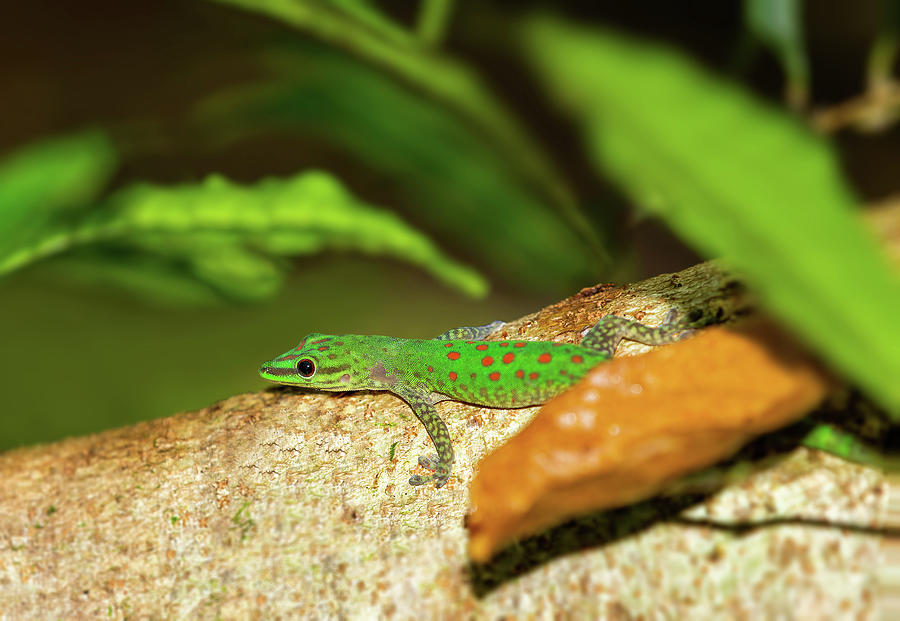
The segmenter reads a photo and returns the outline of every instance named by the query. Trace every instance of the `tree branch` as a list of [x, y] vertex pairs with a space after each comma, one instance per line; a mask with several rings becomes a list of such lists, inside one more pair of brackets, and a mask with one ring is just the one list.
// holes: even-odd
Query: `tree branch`
[[[236, 396], [205, 409], [82, 438], [0, 454], [0, 616], [11, 618], [149, 617], [174, 618], [339, 618], [447, 618], [545, 615], [555, 610], [586, 618], [664, 614], [671, 617], [790, 616], [802, 608], [807, 618], [872, 615], [880, 556], [878, 527], [884, 525], [888, 486], [883, 473], [800, 448], [781, 463], [680, 513], [695, 497], [661, 500], [572, 522], [508, 550], [488, 566], [470, 566], [464, 555], [468, 483], [478, 460], [526, 424], [537, 409], [499, 410], [446, 402], [438, 405], [458, 451], [454, 474], [444, 489], [413, 488], [406, 483], [419, 455], [431, 451], [425, 431], [402, 401], [384, 392], [332, 395], [279, 388]], [[506, 335], [578, 342], [580, 331], [611, 311], [653, 323], [670, 308], [718, 310], [726, 318], [749, 305], [739, 281], [713, 263], [623, 287], [597, 286], [506, 326]], [[712, 524], [776, 519], [775, 525], [735, 533]], [[695, 521], [665, 522], [677, 514]]]

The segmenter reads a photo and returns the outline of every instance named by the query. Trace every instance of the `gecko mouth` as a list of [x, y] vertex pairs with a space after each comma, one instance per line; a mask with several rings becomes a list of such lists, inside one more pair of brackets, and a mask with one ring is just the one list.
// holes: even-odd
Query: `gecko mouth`
[[260, 366], [259, 372], [262, 374], [277, 377], [293, 375], [297, 372], [293, 367], [283, 368], [268, 366], [264, 364]]

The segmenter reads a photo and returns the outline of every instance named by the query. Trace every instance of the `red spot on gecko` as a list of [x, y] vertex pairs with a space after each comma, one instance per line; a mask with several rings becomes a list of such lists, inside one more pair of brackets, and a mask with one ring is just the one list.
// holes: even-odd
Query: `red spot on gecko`
[[514, 347], [523, 347], [527, 344], [524, 342], [518, 342], [514, 344]]
[[469, 340], [465, 342], [467, 343], [465, 344], [474, 344], [474, 341]]
[[449, 371], [449, 379], [453, 381], [456, 381], [458, 377], [458, 374], [455, 372], [451, 371], [450, 373]]
[[520, 369], [521, 370], [517, 370], [515, 374], [516, 376], [517, 377], [521, 379], [524, 378], [524, 371]]
[[584, 358], [580, 355], [573, 355], [571, 359], [573, 363], [582, 363]]
[[538, 378], [538, 373], [534, 372], [533, 372], [529, 374], [529, 379], [533, 380]]
[[503, 356], [502, 361], [507, 364], [508, 364], [512, 362], [516, 356], [512, 353], [507, 353]]
[[429, 372], [433, 372], [433, 368], [432, 366], [428, 366], [427, 368]]
[[500, 345], [502, 347], [507, 347], [509, 344], [509, 342], [501, 342]]
[[485, 356], [482, 360], [483, 367], [484, 366], [489, 366], [494, 363], [494, 359], [490, 356]]
[[448, 353], [447, 356], [450, 360], [456, 360], [460, 358], [460, 353], [458, 352], [453, 351]]
[[317, 344], [325, 342], [329, 339], [328, 338], [325, 338], [310, 342], [311, 346], [313, 344]]
[[322, 346], [318, 348], [317, 347], [318, 351], [325, 351], [329, 349], [328, 346]]
[[551, 361], [552, 357], [549, 353], [543, 353], [537, 359], [539, 363], [547, 363]]
[[488, 345], [486, 344], [480, 344], [476, 346], [477, 351], [478, 350], [483, 351], [488, 349]]
[[450, 343], [446, 343], [445, 346], [446, 347], [448, 348], [453, 346], [453, 344], [451, 341]]
[[500, 373], [498, 372], [492, 372], [489, 376], [489, 378], [493, 381], [498, 381], [500, 377]]

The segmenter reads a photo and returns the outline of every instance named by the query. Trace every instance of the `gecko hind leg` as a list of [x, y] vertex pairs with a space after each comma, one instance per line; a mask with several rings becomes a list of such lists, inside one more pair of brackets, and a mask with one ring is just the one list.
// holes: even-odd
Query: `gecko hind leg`
[[482, 326], [472, 327], [462, 327], [451, 329], [436, 337], [435, 340], [481, 340], [506, 324], [505, 322], [498, 320]]
[[433, 481], [438, 489], [448, 481], [454, 459], [454, 455], [450, 435], [444, 422], [440, 417], [428, 395], [409, 390], [396, 393], [408, 403], [426, 430], [434, 445], [437, 452], [436, 456], [424, 456], [419, 458], [419, 465], [434, 471], [432, 475], [426, 476], [414, 475], [409, 480], [410, 485], [421, 485]]
[[667, 314], [664, 322], [657, 327], [649, 326], [633, 320], [612, 315], [608, 315], [604, 317], [588, 331], [582, 340], [580, 345], [605, 353], [611, 358], [622, 339], [627, 339], [650, 345], [659, 345], [671, 343], [691, 335], [694, 331], [688, 328], [696, 321], [692, 318], [679, 319], [677, 311], [673, 308]]

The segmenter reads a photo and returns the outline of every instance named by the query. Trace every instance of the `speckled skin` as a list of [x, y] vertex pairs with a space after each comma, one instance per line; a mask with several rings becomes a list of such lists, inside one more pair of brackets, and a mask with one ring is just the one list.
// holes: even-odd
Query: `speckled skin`
[[452, 400], [492, 407], [521, 407], [541, 404], [573, 385], [593, 367], [611, 358], [620, 340], [624, 338], [654, 345], [671, 342], [683, 336], [685, 325], [674, 322], [674, 313], [670, 313], [663, 325], [654, 328], [627, 319], [611, 316], [604, 317], [587, 334], [580, 345], [516, 340], [496, 341], [480, 340], [505, 324], [496, 321], [485, 326], [453, 329], [432, 340], [402, 339], [387, 336], [310, 334], [296, 347], [261, 365], [259, 372], [264, 379], [284, 384], [331, 391], [386, 390], [398, 395], [408, 403], [425, 427], [437, 450], [437, 457], [421, 457], [418, 463], [435, 471], [430, 477], [412, 476], [410, 484], [420, 485], [432, 480], [440, 488], [448, 479], [454, 458], [452, 446], [446, 426], [434, 408], [436, 402]]

